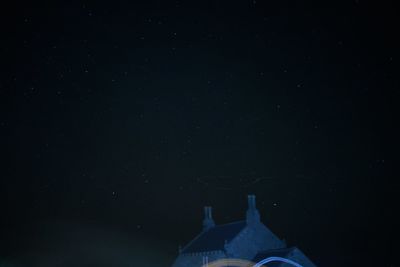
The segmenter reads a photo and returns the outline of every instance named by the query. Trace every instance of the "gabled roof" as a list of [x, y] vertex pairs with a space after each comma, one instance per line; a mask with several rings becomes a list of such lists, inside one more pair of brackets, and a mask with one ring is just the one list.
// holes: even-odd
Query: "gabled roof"
[[[276, 257], [289, 258], [289, 254], [297, 248], [295, 247], [289, 247], [291, 248], [286, 248], [269, 250], [261, 252], [260, 252], [256, 255], [252, 261], [256, 263], [267, 258], [272, 257]], [[281, 266], [282, 262], [271, 262], [265, 265], [268, 267], [277, 267]]]
[[185, 247], [183, 248], [182, 253], [190, 253], [211, 251], [222, 250], [224, 249], [225, 241], [230, 242], [240, 231], [246, 227], [246, 221], [239, 221], [236, 222], [220, 225], [213, 227], [206, 231], [201, 233]]

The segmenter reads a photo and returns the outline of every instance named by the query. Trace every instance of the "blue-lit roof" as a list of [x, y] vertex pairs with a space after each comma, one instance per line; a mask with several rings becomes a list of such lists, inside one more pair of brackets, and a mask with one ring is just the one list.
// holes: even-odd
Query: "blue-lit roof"
[[237, 221], [239, 222], [228, 223], [230, 224], [219, 225], [209, 229], [208, 231], [203, 232], [199, 235], [185, 247], [182, 251], [182, 253], [190, 253], [210, 251], [220, 250], [224, 250], [225, 241], [230, 242], [246, 225], [246, 221]]

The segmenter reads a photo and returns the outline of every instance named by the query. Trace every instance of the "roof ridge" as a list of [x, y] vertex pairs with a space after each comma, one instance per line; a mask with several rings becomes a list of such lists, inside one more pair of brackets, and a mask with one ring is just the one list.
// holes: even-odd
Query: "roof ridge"
[[[182, 250], [183, 253], [189, 253], [199, 251], [213, 251], [217, 249], [224, 249], [224, 239], [229, 241], [237, 235], [246, 225], [246, 220], [241, 221], [237, 221], [225, 224], [215, 226], [205, 231], [200, 232], [196, 237], [185, 246]], [[212, 242], [212, 244], [209, 243]]]
[[[202, 231], [194, 238], [182, 248], [182, 252], [186, 250], [186, 249], [203, 235], [203, 234], [207, 232], [208, 231]], [[213, 228], [216, 227], [215, 225]]]
[[245, 220], [238, 220], [240, 221], [236, 221], [228, 223], [221, 224], [214, 226], [216, 227], [230, 225], [232, 224], [245, 222]]

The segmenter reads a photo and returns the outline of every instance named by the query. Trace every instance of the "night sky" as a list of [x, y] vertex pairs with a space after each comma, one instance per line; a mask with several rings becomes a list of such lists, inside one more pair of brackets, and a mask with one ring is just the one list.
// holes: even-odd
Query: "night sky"
[[244, 219], [248, 193], [255, 193], [263, 222], [289, 245], [296, 245], [319, 266], [399, 266], [396, 232], [399, 188], [396, 184], [393, 166], [398, 136], [398, 121], [395, 116], [399, 97], [399, 70], [397, 10], [389, 1], [273, 1], [265, 0], [221, 1], [120, 1], [51, 2], [45, 5], [34, 1], [1, 7], [0, 82], [0, 122], [2, 165], [0, 176], [0, 266], [107, 266], [169, 266], [177, 254], [179, 244], [184, 245], [201, 230], [202, 206], [211, 205], [217, 224]]

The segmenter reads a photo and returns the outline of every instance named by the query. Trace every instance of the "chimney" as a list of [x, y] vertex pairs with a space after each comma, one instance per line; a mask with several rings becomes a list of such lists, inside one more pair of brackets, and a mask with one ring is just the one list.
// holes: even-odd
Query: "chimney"
[[204, 207], [204, 216], [205, 214], [203, 221], [203, 231], [206, 231], [215, 226], [215, 223], [212, 218], [212, 208], [208, 206]]
[[248, 225], [249, 225], [261, 222], [260, 221], [260, 215], [256, 207], [256, 204], [255, 195], [248, 195], [248, 208], [246, 214], [246, 220]]

